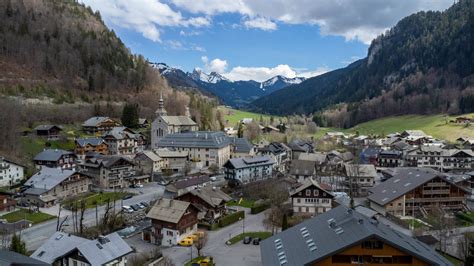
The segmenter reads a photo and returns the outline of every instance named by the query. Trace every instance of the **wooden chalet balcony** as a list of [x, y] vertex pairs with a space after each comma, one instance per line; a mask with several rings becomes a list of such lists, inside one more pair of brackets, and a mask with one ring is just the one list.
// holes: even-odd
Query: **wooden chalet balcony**
[[425, 186], [430, 187], [445, 187], [447, 186], [446, 183], [442, 182], [431, 182], [433, 183], [429, 183], [425, 184]]
[[441, 189], [436, 190], [432, 190], [426, 189], [428, 190], [423, 190], [423, 194], [439, 195], [442, 194], [449, 194], [450, 192], [450, 190], [449, 189], [445, 189], [439, 190]]
[[[465, 199], [465, 197], [445, 197], [443, 198], [416, 198], [414, 201], [416, 203], [426, 203], [439, 202], [443, 202], [460, 201], [464, 201]], [[413, 200], [414, 199], [408, 199], [407, 198], [406, 203], [413, 203]]]

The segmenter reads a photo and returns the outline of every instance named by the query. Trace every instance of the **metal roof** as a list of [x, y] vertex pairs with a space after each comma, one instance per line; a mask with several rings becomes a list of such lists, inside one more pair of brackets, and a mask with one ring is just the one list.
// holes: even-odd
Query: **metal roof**
[[[392, 173], [392, 177], [376, 186], [370, 189], [370, 194], [367, 199], [374, 202], [379, 205], [383, 206], [431, 180], [438, 176], [442, 175], [438, 172], [428, 168], [420, 168], [414, 167], [412, 168], [397, 168], [393, 169]], [[384, 173], [388, 173], [387, 171]]]
[[299, 160], [310, 161], [321, 163], [323, 163], [327, 161], [327, 157], [326, 154], [319, 152], [315, 152], [317, 153], [301, 153], [298, 158]]
[[219, 149], [230, 145], [231, 143], [230, 139], [224, 132], [216, 131], [196, 131], [194, 132], [189, 132], [170, 134], [162, 138], [158, 142], [158, 146], [161, 147], [187, 148], [204, 148]]
[[230, 137], [231, 142], [234, 147], [234, 152], [239, 153], [249, 153], [252, 151], [253, 147], [253, 146], [246, 138]]
[[[41, 194], [52, 189], [63, 181], [70, 177], [72, 175], [76, 173], [76, 171], [72, 170], [53, 168], [45, 167], [41, 167], [43, 168], [25, 182], [25, 185], [30, 186], [37, 190], [28, 189], [25, 193], [32, 194]], [[39, 190], [44, 190], [42, 192]]]
[[197, 125], [195, 121], [193, 121], [190, 117], [186, 116], [160, 116], [160, 118], [164, 120], [168, 125], [185, 126], [193, 126]]
[[89, 144], [89, 145], [93, 146], [97, 146], [103, 144], [105, 144], [105, 141], [101, 138], [78, 138], [77, 137], [76, 142], [79, 146], [83, 147]]
[[275, 162], [268, 156], [252, 156], [254, 157], [235, 158], [231, 159], [226, 163], [224, 167], [228, 168], [239, 169], [258, 166], [273, 165]]
[[35, 127], [34, 130], [49, 130], [53, 128], [54, 127], [59, 128], [57, 129], [62, 130], [62, 127], [61, 126], [51, 125], [39, 125]]
[[431, 248], [417, 240], [410, 237], [372, 219], [370, 219], [359, 213], [342, 205], [301, 223], [262, 241], [260, 245], [262, 261], [263, 266], [288, 265], [294, 266], [301, 265], [312, 265], [332, 255], [343, 251], [368, 239], [378, 239], [383, 241], [385, 245], [391, 246], [403, 252], [411, 255], [431, 265], [453, 265]]
[[79, 245], [88, 240], [83, 238], [62, 232], [55, 232], [52, 236], [41, 245], [30, 257], [47, 263], [51, 264], [57, 259], [74, 250]]
[[34, 157], [34, 161], [51, 161], [55, 162], [59, 160], [63, 155], [74, 155], [74, 153], [72, 152], [60, 149], [47, 149], [39, 153]]
[[48, 264], [43, 262], [29, 257], [12, 251], [4, 250], [0, 250], [0, 265], [8, 266], [9, 265], [21, 265], [25, 266], [42, 265], [50, 265]]
[[191, 203], [183, 201], [171, 199], [161, 198], [155, 204], [147, 214], [146, 217], [149, 218], [162, 221], [174, 223], [178, 223], [181, 218], [185, 213], [187, 209]]
[[289, 175], [314, 175], [315, 173], [315, 163], [314, 161], [300, 160], [292, 160], [291, 163]]
[[84, 127], [95, 127], [99, 124], [108, 120], [112, 120], [112, 119], [108, 117], [94, 116], [96, 117], [92, 117], [85, 121], [82, 125]]

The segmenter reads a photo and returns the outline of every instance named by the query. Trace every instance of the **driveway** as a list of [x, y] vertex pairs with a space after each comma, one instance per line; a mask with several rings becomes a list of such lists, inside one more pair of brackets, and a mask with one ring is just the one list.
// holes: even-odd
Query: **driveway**
[[[208, 231], [208, 240], [206, 245], [201, 252], [204, 256], [212, 256], [216, 265], [261, 265], [260, 246], [246, 245], [239, 243], [229, 246], [225, 242], [232, 237], [242, 233], [244, 229], [245, 232], [256, 231], [267, 231], [263, 224], [263, 221], [265, 216], [264, 212], [252, 216], [246, 208], [246, 219], [215, 231]], [[197, 250], [193, 247], [170, 247], [162, 250], [163, 254], [171, 259], [175, 265], [182, 265], [191, 259], [191, 251], [192, 253], [192, 257], [197, 257]]]

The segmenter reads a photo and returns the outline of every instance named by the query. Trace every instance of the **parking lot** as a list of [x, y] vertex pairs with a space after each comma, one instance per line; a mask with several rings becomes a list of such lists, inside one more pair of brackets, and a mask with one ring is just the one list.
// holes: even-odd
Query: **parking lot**
[[[267, 231], [263, 224], [264, 216], [265, 218], [264, 212], [254, 215], [249, 214], [247, 209], [245, 221], [241, 221], [215, 231], [208, 231], [208, 241], [202, 251], [202, 255], [214, 257], [214, 261], [216, 265], [261, 265], [260, 246], [256, 246], [252, 244], [246, 245], [241, 242], [230, 246], [226, 244], [226, 241], [232, 237], [242, 233], [245, 227], [245, 232], [256, 231]], [[197, 250], [193, 247], [171, 247], [162, 249], [164, 255], [170, 258], [175, 265], [182, 265], [191, 259], [191, 248], [193, 257], [197, 257]]]

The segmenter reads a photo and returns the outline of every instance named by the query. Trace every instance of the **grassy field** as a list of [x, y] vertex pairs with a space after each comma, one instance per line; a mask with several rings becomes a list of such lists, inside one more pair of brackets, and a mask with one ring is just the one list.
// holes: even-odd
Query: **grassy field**
[[[461, 136], [474, 138], [474, 125], [467, 127], [461, 124], [449, 123], [450, 120], [454, 120], [457, 116], [431, 115], [432, 116], [410, 115], [403, 116], [391, 117], [374, 120], [360, 124], [348, 130], [350, 132], [355, 132], [357, 131], [361, 134], [385, 134], [404, 131], [410, 129], [417, 129], [422, 130], [429, 135], [438, 138], [450, 141], [454, 141]], [[474, 114], [462, 115], [473, 118]]]
[[237, 235], [229, 240], [230, 244], [232, 245], [241, 241], [245, 238], [243, 237], [249, 236], [253, 238], [257, 238], [257, 237], [261, 238], [261, 240], [265, 239], [271, 236], [272, 236], [271, 232], [248, 232]]
[[255, 202], [254, 200], [243, 199], [239, 202], [231, 201], [226, 204], [228, 206], [238, 206], [248, 208], [254, 207], [253, 206]]
[[70, 208], [70, 205], [75, 202], [81, 200], [86, 200], [86, 208], [93, 208], [97, 205], [105, 205], [108, 200], [112, 203], [114, 199], [116, 200], [120, 200], [126, 195], [132, 193], [122, 192], [101, 192], [103, 193], [98, 193], [88, 194], [85, 196], [77, 198], [75, 198], [65, 201], [62, 203], [66, 208]]
[[6, 214], [0, 217], [0, 219], [5, 219], [10, 223], [16, 222], [25, 219], [32, 222], [34, 224], [38, 223], [52, 219], [54, 219], [56, 216], [40, 212], [30, 212], [29, 210], [23, 209], [19, 209], [19, 210]]
[[[255, 120], [259, 121], [260, 117], [261, 117], [265, 120], [270, 120], [271, 116], [257, 113], [255, 113], [244, 111], [233, 109], [228, 108], [223, 106], [219, 106], [218, 109], [222, 111], [224, 115], [224, 119], [228, 122], [226, 122], [228, 127], [229, 126], [235, 127], [236, 124], [244, 118], [251, 118]], [[273, 116], [276, 121], [280, 117], [276, 116]]]

